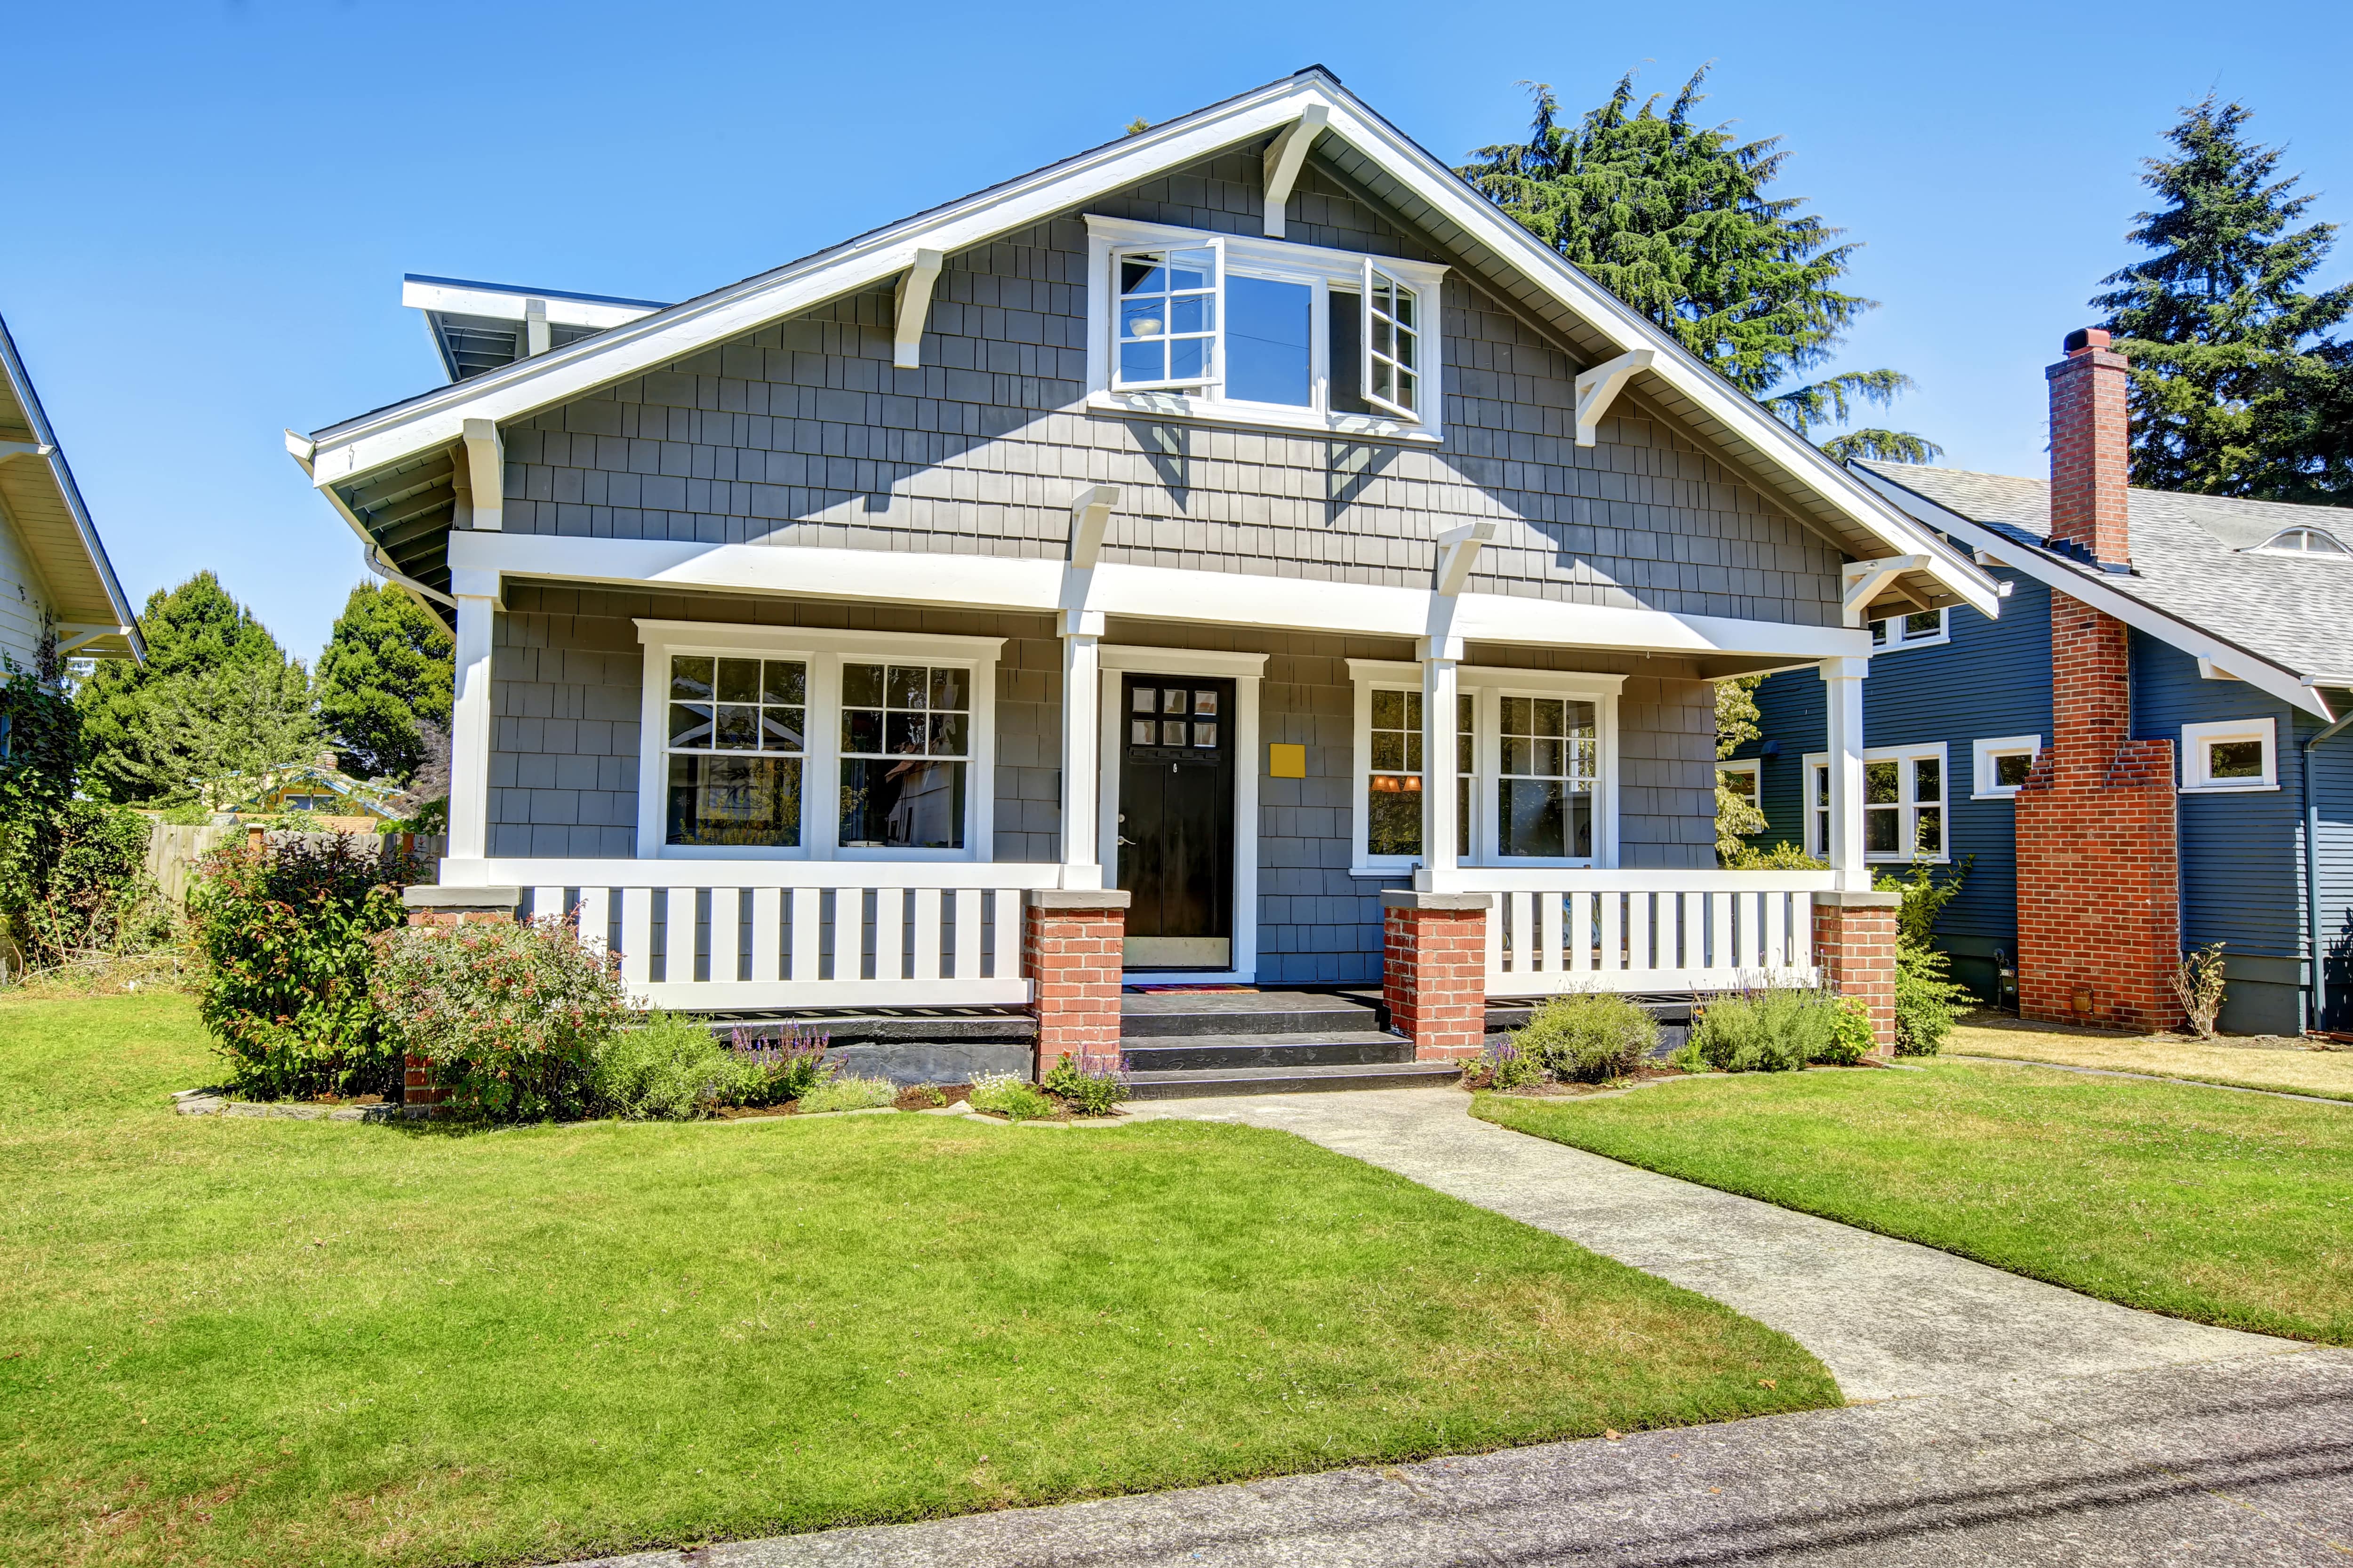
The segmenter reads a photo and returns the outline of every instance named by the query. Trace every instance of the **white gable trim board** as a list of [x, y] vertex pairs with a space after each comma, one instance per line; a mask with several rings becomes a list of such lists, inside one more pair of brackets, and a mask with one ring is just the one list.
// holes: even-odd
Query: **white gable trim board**
[[1952, 595], [1989, 616], [1999, 613], [1993, 582], [1911, 515], [1836, 464], [1531, 236], [1324, 74], [1312, 70], [884, 228], [787, 267], [322, 432], [301, 452], [318, 486], [337, 484], [459, 439], [468, 419], [515, 420], [907, 272], [931, 252], [952, 254], [1291, 125], [1316, 106], [1327, 112], [1325, 133], [1364, 153], [1443, 218], [1479, 237], [1548, 297], [1625, 352], [1647, 348], [1653, 358], [1641, 371], [1727, 428], [1894, 555], [1925, 554], [1924, 571]]

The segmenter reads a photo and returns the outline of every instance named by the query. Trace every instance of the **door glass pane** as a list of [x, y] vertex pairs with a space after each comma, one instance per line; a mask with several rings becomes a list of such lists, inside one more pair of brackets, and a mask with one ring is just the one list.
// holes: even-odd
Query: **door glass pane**
[[1310, 343], [1314, 289], [1309, 285], [1232, 275], [1227, 284], [1228, 325], [1225, 394], [1229, 398], [1304, 407], [1313, 401]]

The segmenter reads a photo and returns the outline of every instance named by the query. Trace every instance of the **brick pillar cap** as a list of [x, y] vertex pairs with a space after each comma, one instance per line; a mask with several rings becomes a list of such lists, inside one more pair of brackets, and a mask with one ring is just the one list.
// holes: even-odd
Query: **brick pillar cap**
[[1124, 910], [1130, 907], [1133, 899], [1129, 890], [1116, 889], [1033, 889], [1026, 891], [1024, 900], [1028, 908], [1053, 910]]
[[1381, 894], [1384, 908], [1415, 910], [1487, 910], [1493, 907], [1493, 895], [1482, 893], [1424, 892], [1412, 889], [1388, 889]]
[[414, 885], [403, 889], [404, 908], [456, 911], [494, 910], [514, 911], [522, 902], [523, 889], [520, 887], [447, 887], [436, 885]]
[[1894, 892], [1839, 890], [1817, 890], [1810, 896], [1819, 904], [1835, 908], [1897, 908], [1902, 903], [1902, 894]]

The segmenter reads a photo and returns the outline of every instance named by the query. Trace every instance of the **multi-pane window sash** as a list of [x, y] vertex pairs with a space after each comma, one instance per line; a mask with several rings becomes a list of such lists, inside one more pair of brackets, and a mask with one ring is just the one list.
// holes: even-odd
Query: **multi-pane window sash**
[[1557, 858], [1588, 857], [1593, 854], [1593, 804], [1600, 758], [1596, 704], [1586, 700], [1505, 695], [1499, 702], [1500, 767], [1497, 781], [1497, 850], [1502, 856]]
[[1363, 290], [1364, 311], [1362, 396], [1374, 406], [1411, 419], [1419, 416], [1422, 318], [1418, 293], [1367, 258], [1364, 264]]
[[1221, 327], [1224, 316], [1222, 246], [1213, 238], [1198, 245], [1124, 250], [1114, 253], [1115, 303], [1113, 385], [1122, 389], [1216, 387], [1222, 379]]
[[[1422, 807], [1424, 742], [1423, 695], [1419, 690], [1377, 688], [1370, 693], [1369, 760], [1366, 785], [1366, 854], [1373, 856], [1417, 856], [1422, 853]], [[1457, 856], [1467, 858], [1471, 855], [1470, 826], [1473, 776], [1475, 699], [1468, 693], [1458, 695], [1457, 773]]]
[[1870, 628], [1873, 648], [1884, 649], [1948, 640], [1947, 610], [1932, 610], [1872, 621]]
[[[1866, 756], [1863, 768], [1863, 848], [1868, 859], [1905, 861], [1918, 855], [1941, 859], [1947, 855], [1945, 762], [1941, 748], [1931, 753]], [[1830, 840], [1830, 774], [1828, 763], [1810, 763], [1810, 852], [1827, 857]]]
[[801, 844], [801, 798], [807, 682], [806, 663], [798, 660], [675, 655], [670, 660], [666, 749], [668, 763], [665, 842], [675, 845], [796, 847]]
[[839, 842], [843, 847], [960, 848], [964, 846], [971, 726], [971, 671], [955, 667], [845, 662], [841, 670]]

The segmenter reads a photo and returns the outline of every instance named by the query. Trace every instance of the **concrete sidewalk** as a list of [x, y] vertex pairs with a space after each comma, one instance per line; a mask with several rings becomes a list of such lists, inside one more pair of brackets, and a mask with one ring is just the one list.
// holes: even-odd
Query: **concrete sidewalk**
[[2304, 1348], [2295, 1342], [2199, 1325], [2114, 1305], [1918, 1246], [1645, 1171], [1472, 1119], [1467, 1093], [1440, 1089], [1145, 1102], [1132, 1109], [1136, 1117], [1226, 1120], [1282, 1129], [1459, 1198], [1537, 1226], [1721, 1301], [1795, 1338], [1830, 1368], [1851, 1401], [1982, 1391], [2170, 1363], [2289, 1352]]
[[2353, 1552], [2353, 1352], [2307, 1352], [2099, 1375], [2006, 1392], [1978, 1392], [1431, 1461], [886, 1527], [863, 1528], [606, 1560], [600, 1568], [1433, 1568], [1442, 1565], [1603, 1565], [1803, 1564], [1841, 1568], [1960, 1565], [2340, 1564]]

